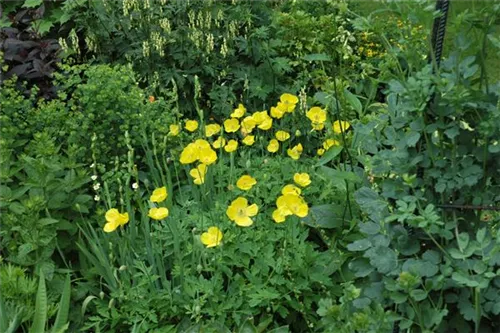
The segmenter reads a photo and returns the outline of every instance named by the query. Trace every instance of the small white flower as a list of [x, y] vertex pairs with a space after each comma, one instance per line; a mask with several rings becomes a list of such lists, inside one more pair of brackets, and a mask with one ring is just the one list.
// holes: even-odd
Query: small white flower
[[93, 187], [94, 190], [96, 191], [100, 189], [100, 183], [96, 183]]
[[101, 198], [97, 195], [95, 195], [94, 198], [95, 201], [99, 201], [100, 199]]
[[134, 182], [132, 185], [132, 188], [135, 190], [139, 188], [139, 187], [138, 183]]
[[97, 175], [93, 175], [92, 174], [91, 179], [94, 181], [98, 178]]
[[90, 168], [94, 168], [95, 167], [95, 163], [92, 163], [90, 166]]

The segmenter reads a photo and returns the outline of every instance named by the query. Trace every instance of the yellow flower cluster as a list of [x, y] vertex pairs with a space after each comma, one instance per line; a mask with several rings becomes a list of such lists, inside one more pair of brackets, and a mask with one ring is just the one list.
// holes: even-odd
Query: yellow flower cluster
[[[294, 215], [301, 217], [307, 216], [309, 208], [303, 197], [301, 195], [301, 189], [294, 185], [290, 184], [285, 186], [284, 186], [281, 192], [281, 196], [277, 198], [276, 203], [277, 208], [273, 211], [272, 216], [273, 220], [277, 223], [285, 222], [287, 216]], [[294, 176], [294, 182], [303, 188], [309, 186], [311, 182], [310, 177], [307, 173], [296, 173]]]

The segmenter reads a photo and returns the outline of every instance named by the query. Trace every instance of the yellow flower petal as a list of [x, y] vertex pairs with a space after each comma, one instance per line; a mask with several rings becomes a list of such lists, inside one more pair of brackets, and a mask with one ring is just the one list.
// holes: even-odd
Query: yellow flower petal
[[232, 118], [224, 121], [224, 128], [227, 133], [232, 133], [236, 132], [240, 128], [240, 124], [237, 118]]
[[194, 132], [198, 127], [198, 122], [195, 120], [187, 120], [185, 124], [185, 129], [191, 132]]
[[206, 137], [210, 137], [214, 135], [219, 134], [221, 130], [221, 126], [217, 124], [209, 124], [205, 126], [205, 135]]
[[168, 195], [166, 187], [161, 187], [154, 190], [150, 198], [150, 201], [158, 203], [164, 201], [167, 197]]
[[242, 144], [243, 143], [246, 145], [250, 146], [254, 144], [255, 140], [255, 136], [253, 135], [248, 135], [242, 140]]
[[152, 208], [150, 208], [148, 215], [150, 217], [153, 219], [158, 220], [162, 220], [168, 217], [169, 213], [168, 209], [164, 207], [157, 207], [159, 208], [154, 207]]
[[333, 123], [333, 129], [334, 133], [339, 134], [343, 132], [346, 132], [350, 127], [351, 126], [349, 122], [345, 121], [338, 121], [338, 120]]
[[224, 148], [225, 151], [229, 153], [236, 151], [238, 147], [238, 143], [237, 141], [232, 139], [233, 140], [229, 140], [229, 141]]
[[288, 132], [280, 130], [276, 132], [275, 136], [277, 140], [283, 142], [289, 139], [290, 138], [290, 134]]
[[300, 186], [303, 187], [307, 187], [311, 182], [309, 174], [305, 173], [295, 173], [293, 178], [295, 183]]
[[215, 227], [211, 227], [209, 228], [208, 228], [207, 232], [203, 233], [200, 237], [201, 242], [208, 248], [214, 247], [220, 245], [223, 237], [223, 234], [219, 228]]
[[279, 142], [275, 139], [271, 139], [267, 147], [267, 149], [269, 152], [274, 153], [278, 151], [279, 149]]
[[237, 109], [234, 109], [233, 113], [230, 114], [231, 118], [240, 118], [245, 114], [246, 110], [246, 108], [242, 105], [244, 104], [239, 104]]
[[177, 136], [180, 132], [180, 126], [176, 124], [173, 124], [169, 126], [169, 135], [173, 136]]
[[251, 189], [257, 182], [254, 178], [248, 175], [242, 175], [238, 180], [236, 184], [239, 189], [247, 191]]

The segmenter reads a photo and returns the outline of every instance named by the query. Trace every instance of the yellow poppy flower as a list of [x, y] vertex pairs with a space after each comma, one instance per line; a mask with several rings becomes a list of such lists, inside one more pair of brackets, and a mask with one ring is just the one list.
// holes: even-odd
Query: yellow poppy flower
[[234, 118], [232, 118], [224, 121], [224, 128], [227, 133], [233, 133], [237, 131], [240, 127], [240, 125], [238, 119]]
[[207, 232], [204, 232], [200, 237], [201, 242], [208, 248], [214, 247], [220, 245], [223, 237], [223, 234], [219, 228], [213, 226], [208, 228]]
[[198, 127], [198, 122], [195, 120], [187, 120], [185, 123], [185, 129], [191, 132], [194, 132]]
[[325, 110], [320, 108], [321, 107], [312, 107], [306, 114], [307, 118], [311, 120], [312, 123], [320, 124], [325, 122], [326, 121], [326, 117], [327, 115]]
[[285, 131], [280, 130], [275, 133], [276, 140], [283, 142], [289, 139], [290, 138], [290, 134], [289, 133]]
[[274, 153], [278, 151], [279, 149], [279, 142], [275, 139], [271, 139], [267, 147], [267, 149], [269, 152]]
[[206, 137], [210, 137], [219, 133], [220, 133], [221, 128], [220, 125], [216, 124], [210, 124], [205, 126], [205, 135]]
[[248, 200], [242, 197], [238, 197], [238, 198], [234, 200], [228, 208], [227, 207], [226, 213], [230, 220], [234, 221], [238, 226], [242, 226], [244, 227], [252, 225], [254, 221], [250, 218], [258, 214], [258, 207], [256, 204], [248, 205]]
[[284, 186], [281, 192], [284, 195], [297, 195], [297, 196], [301, 194], [301, 189], [298, 187], [292, 184], [287, 184], [289, 185]]
[[297, 104], [299, 100], [297, 96], [287, 93], [280, 95], [280, 103], [278, 103], [278, 108], [285, 111], [290, 113], [294, 111]]
[[129, 222], [129, 217], [128, 213], [120, 213], [117, 209], [113, 208], [113, 209], [108, 210], [105, 215], [106, 223], [104, 226], [103, 230], [108, 233], [112, 232], [118, 228], [119, 226], [124, 225]]
[[338, 121], [338, 120], [333, 123], [333, 129], [334, 133], [339, 134], [343, 132], [346, 132], [350, 127], [351, 126], [349, 122], [345, 121]]
[[307, 187], [311, 182], [309, 174], [305, 173], [295, 173], [293, 178], [295, 183], [298, 185], [302, 187]]
[[281, 119], [285, 113], [287, 111], [284, 111], [277, 107], [271, 107], [271, 112], [270, 112], [272, 117], [277, 119]]
[[201, 163], [195, 168], [190, 170], [189, 174], [190, 174], [193, 179], [194, 184], [199, 185], [203, 184], [205, 180], [205, 177], [207, 173], [207, 169], [208, 169], [206, 164]]
[[236, 151], [238, 147], [238, 143], [237, 141], [232, 139], [233, 140], [229, 140], [229, 142], [225, 145], [224, 150], [229, 153]]
[[338, 141], [334, 139], [328, 139], [323, 143], [323, 147], [326, 151], [327, 150], [334, 146], [338, 146], [340, 145], [339, 141]]
[[278, 208], [273, 211], [272, 216], [273, 220], [277, 223], [280, 223], [285, 222], [287, 216], [291, 214], [287, 214], [286, 215], [287, 211], [283, 209]]
[[217, 156], [216, 151], [215, 151], [210, 147], [206, 148], [204, 148], [199, 151], [199, 161], [204, 164], [209, 165], [213, 164], [217, 160]]
[[283, 210], [284, 214], [290, 213], [302, 218], [308, 215], [308, 206], [302, 197], [295, 195], [286, 194], [288, 195], [283, 195], [278, 198], [276, 203], [278, 208]]
[[173, 136], [177, 136], [180, 132], [180, 126], [176, 124], [173, 124], [169, 126], [169, 135]]
[[167, 197], [168, 195], [166, 187], [161, 187], [156, 189], [155, 189], [150, 197], [150, 201], [158, 203], [164, 201]]
[[247, 191], [251, 189], [257, 182], [256, 179], [248, 175], [242, 175], [238, 180], [236, 184], [239, 189]]
[[250, 146], [254, 144], [255, 140], [255, 136], [253, 135], [247, 135], [243, 140], [242, 138], [242, 142], [246, 145]]
[[267, 118], [258, 125], [258, 128], [262, 130], [268, 130], [272, 128], [273, 120], [271, 117], [267, 116]]
[[303, 148], [301, 144], [299, 142], [299, 144], [290, 149], [287, 149], [287, 152], [288, 156], [295, 160], [298, 160], [300, 157], [303, 150]]
[[247, 116], [242, 120], [241, 124], [242, 130], [246, 133], [244, 134], [248, 134], [252, 132], [256, 125], [256, 123], [252, 116]]
[[212, 144], [212, 145], [215, 149], [219, 149], [225, 146], [226, 144], [226, 139], [222, 137], [218, 137]]
[[153, 207], [155, 208], [150, 208], [148, 215], [150, 217], [155, 220], [162, 220], [168, 217], [169, 213], [168, 209], [164, 207], [158, 207], [160, 208]]
[[321, 156], [325, 153], [325, 149], [321, 148], [320, 147], [317, 151], [317, 155], [320, 156]]
[[189, 164], [194, 162], [198, 160], [199, 154], [197, 145], [194, 143], [190, 143], [182, 150], [179, 161], [183, 164]]
[[312, 127], [314, 131], [315, 130], [319, 131], [324, 129], [324, 123], [312, 123]]
[[230, 114], [231, 118], [241, 118], [246, 112], [246, 108], [242, 105], [244, 104], [239, 104], [237, 109], [234, 109], [233, 113]]
[[267, 111], [262, 111], [258, 112], [254, 112], [251, 117], [255, 121], [256, 125], [258, 125], [260, 124], [269, 117], [267, 113]]

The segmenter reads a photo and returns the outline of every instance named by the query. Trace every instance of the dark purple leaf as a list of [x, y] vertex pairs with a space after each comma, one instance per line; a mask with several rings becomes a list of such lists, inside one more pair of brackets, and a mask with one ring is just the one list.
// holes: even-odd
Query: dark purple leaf
[[6, 76], [9, 77], [13, 76], [11, 75], [16, 75], [19, 77], [24, 77], [27, 71], [31, 66], [31, 64], [29, 63], [24, 64], [18, 65], [14, 67], [8, 72]]

